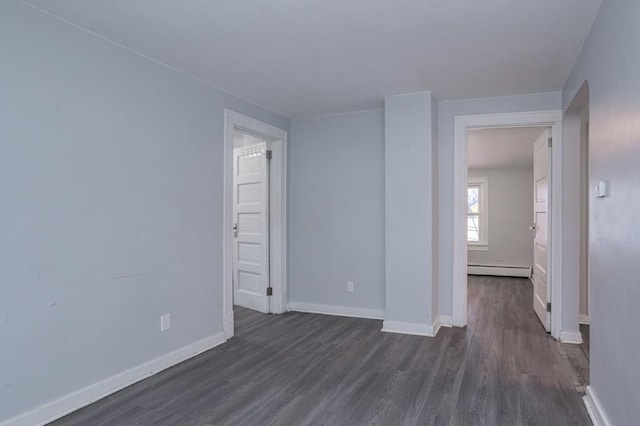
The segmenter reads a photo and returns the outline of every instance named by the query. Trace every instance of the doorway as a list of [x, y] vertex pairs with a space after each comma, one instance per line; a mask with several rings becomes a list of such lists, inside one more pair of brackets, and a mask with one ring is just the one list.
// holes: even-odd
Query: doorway
[[[532, 112], [457, 116], [455, 120], [454, 141], [454, 183], [453, 194], [454, 198], [453, 261], [453, 325], [463, 327], [467, 325], [467, 288], [468, 244], [467, 237], [468, 215], [468, 132], [475, 129], [533, 127], [549, 127], [552, 141], [550, 150], [549, 185], [550, 202], [548, 207], [550, 212], [548, 219], [549, 235], [561, 235], [562, 207], [560, 203], [553, 204], [553, 199], [562, 200], [562, 179], [553, 179], [553, 176], [561, 176], [562, 141], [562, 111]], [[562, 297], [561, 269], [562, 238], [550, 238], [548, 244], [548, 263], [547, 267], [550, 309], [550, 330], [553, 337], [559, 338], [560, 330], [560, 309]], [[554, 304], [559, 308], [553, 309]]]
[[[550, 322], [547, 303], [549, 299], [547, 270], [548, 258], [548, 235], [549, 177], [548, 168], [550, 128], [543, 126], [529, 127], [483, 128], [468, 130], [467, 137], [468, 152], [467, 225], [468, 265], [468, 293], [472, 299], [480, 291], [494, 292], [495, 301], [493, 306], [513, 318], [535, 312], [544, 329], [548, 332]], [[524, 294], [529, 294], [526, 311], [522, 309]], [[474, 313], [470, 305], [469, 315], [473, 318]]]
[[582, 347], [588, 359], [589, 358], [590, 344], [590, 328], [589, 307], [590, 303], [589, 264], [589, 151], [589, 106], [587, 105], [584, 109], [581, 116], [580, 135], [580, 243], [580, 271], [579, 312], [580, 316], [579, 323], [579, 327], [582, 338]]
[[263, 313], [270, 313], [270, 293], [272, 289], [270, 281], [269, 247], [270, 235], [269, 215], [270, 177], [270, 164], [272, 157], [272, 150], [268, 140], [235, 129], [234, 134], [233, 165], [233, 246], [232, 263], [233, 301], [234, 307], [239, 306]]
[[287, 132], [231, 110], [225, 110], [224, 185], [223, 256], [224, 260], [223, 297], [224, 328], [227, 339], [234, 335], [234, 304], [265, 313], [281, 314], [286, 311], [287, 292], [286, 279], [286, 160]]

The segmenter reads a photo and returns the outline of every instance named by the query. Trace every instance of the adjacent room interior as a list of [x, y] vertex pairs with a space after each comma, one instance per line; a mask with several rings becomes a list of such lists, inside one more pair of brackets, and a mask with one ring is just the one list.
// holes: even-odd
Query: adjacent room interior
[[[536, 231], [534, 206], [535, 202], [534, 154], [538, 140], [543, 139], [544, 147], [547, 148], [547, 127], [514, 127], [510, 128], [490, 128], [469, 130], [467, 138], [468, 148], [468, 217], [467, 224], [469, 291], [470, 298], [476, 297], [479, 292], [488, 291], [494, 293], [490, 298], [496, 301], [482, 308], [501, 312], [512, 321], [533, 313], [535, 304], [534, 296], [528, 297], [534, 282], [534, 235]], [[514, 298], [519, 297], [529, 300], [531, 306], [523, 312], [519, 310], [519, 305]], [[469, 316], [476, 316], [477, 312], [471, 312]]]
[[468, 134], [468, 175], [469, 184], [468, 243], [469, 247], [468, 260], [470, 274], [479, 275], [500, 275], [530, 278], [534, 261], [532, 225], [534, 221], [534, 145], [544, 131], [545, 127], [516, 127], [514, 128], [496, 128], [471, 130]]
[[7, 0], [0, 2], [0, 402], [0, 426], [37, 425], [399, 424], [533, 424], [628, 425], [640, 419], [640, 342], [636, 337], [640, 240], [637, 228], [640, 88], [640, 2], [633, 0], [435, 2], [247, 0], [240, 2], [109, 0]]

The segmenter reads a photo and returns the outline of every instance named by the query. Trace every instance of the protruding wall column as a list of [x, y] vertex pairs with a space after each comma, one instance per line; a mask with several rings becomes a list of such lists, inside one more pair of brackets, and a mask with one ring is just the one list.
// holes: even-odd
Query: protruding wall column
[[430, 91], [390, 96], [385, 99], [385, 283], [386, 290], [384, 331], [433, 336], [439, 327], [438, 314], [437, 254], [438, 248], [437, 213], [437, 104]]

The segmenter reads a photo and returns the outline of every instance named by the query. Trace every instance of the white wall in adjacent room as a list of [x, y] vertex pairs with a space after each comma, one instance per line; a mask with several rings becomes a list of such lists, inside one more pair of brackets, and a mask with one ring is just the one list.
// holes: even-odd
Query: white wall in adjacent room
[[468, 250], [468, 265], [530, 267], [533, 263], [533, 242], [532, 233], [528, 228], [533, 222], [533, 168], [518, 168], [516, 169], [469, 169], [469, 177], [488, 177], [488, 215], [489, 241], [488, 250]]

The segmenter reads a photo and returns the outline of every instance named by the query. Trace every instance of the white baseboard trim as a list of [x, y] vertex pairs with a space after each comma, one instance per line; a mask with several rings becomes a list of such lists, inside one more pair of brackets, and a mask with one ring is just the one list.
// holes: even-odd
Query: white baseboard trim
[[433, 332], [432, 336], [436, 336], [442, 325], [440, 317], [436, 317], [432, 325], [432, 332]]
[[559, 338], [562, 343], [575, 344], [582, 344], [583, 342], [582, 336], [580, 332], [578, 331], [560, 331], [560, 333]]
[[472, 265], [468, 265], [467, 270], [467, 274], [472, 275], [504, 276], [511, 277], [518, 277], [531, 278], [531, 267], [514, 267], [494, 266]]
[[289, 310], [298, 312], [319, 314], [341, 316], [371, 319], [384, 319], [384, 310], [354, 307], [349, 307], [337, 305], [329, 305], [300, 302], [294, 302], [292, 301], [289, 306]]
[[586, 386], [586, 394], [583, 398], [584, 404], [594, 426], [610, 426], [611, 424], [606, 415], [602, 407], [591, 386]]
[[580, 314], [579, 323], [581, 324], [588, 325], [590, 324], [589, 320], [589, 316], [587, 315]]
[[38, 407], [34, 409], [4, 421], [0, 421], [1, 426], [23, 426], [43, 425], [53, 421], [122, 389], [208, 350], [226, 342], [225, 334], [222, 332], [194, 343], [108, 378]]
[[452, 327], [453, 325], [453, 318], [452, 316], [444, 315], [440, 315], [440, 321], [442, 326], [445, 327]]
[[234, 311], [228, 311], [230, 312], [226, 312], [224, 320], [224, 329], [225, 339], [229, 339], [233, 337], [234, 337], [235, 327], [234, 323], [235, 323]]
[[441, 320], [437, 317], [433, 324], [425, 324], [391, 321], [385, 320], [381, 331], [385, 332], [405, 334], [421, 336], [434, 337], [442, 325]]

